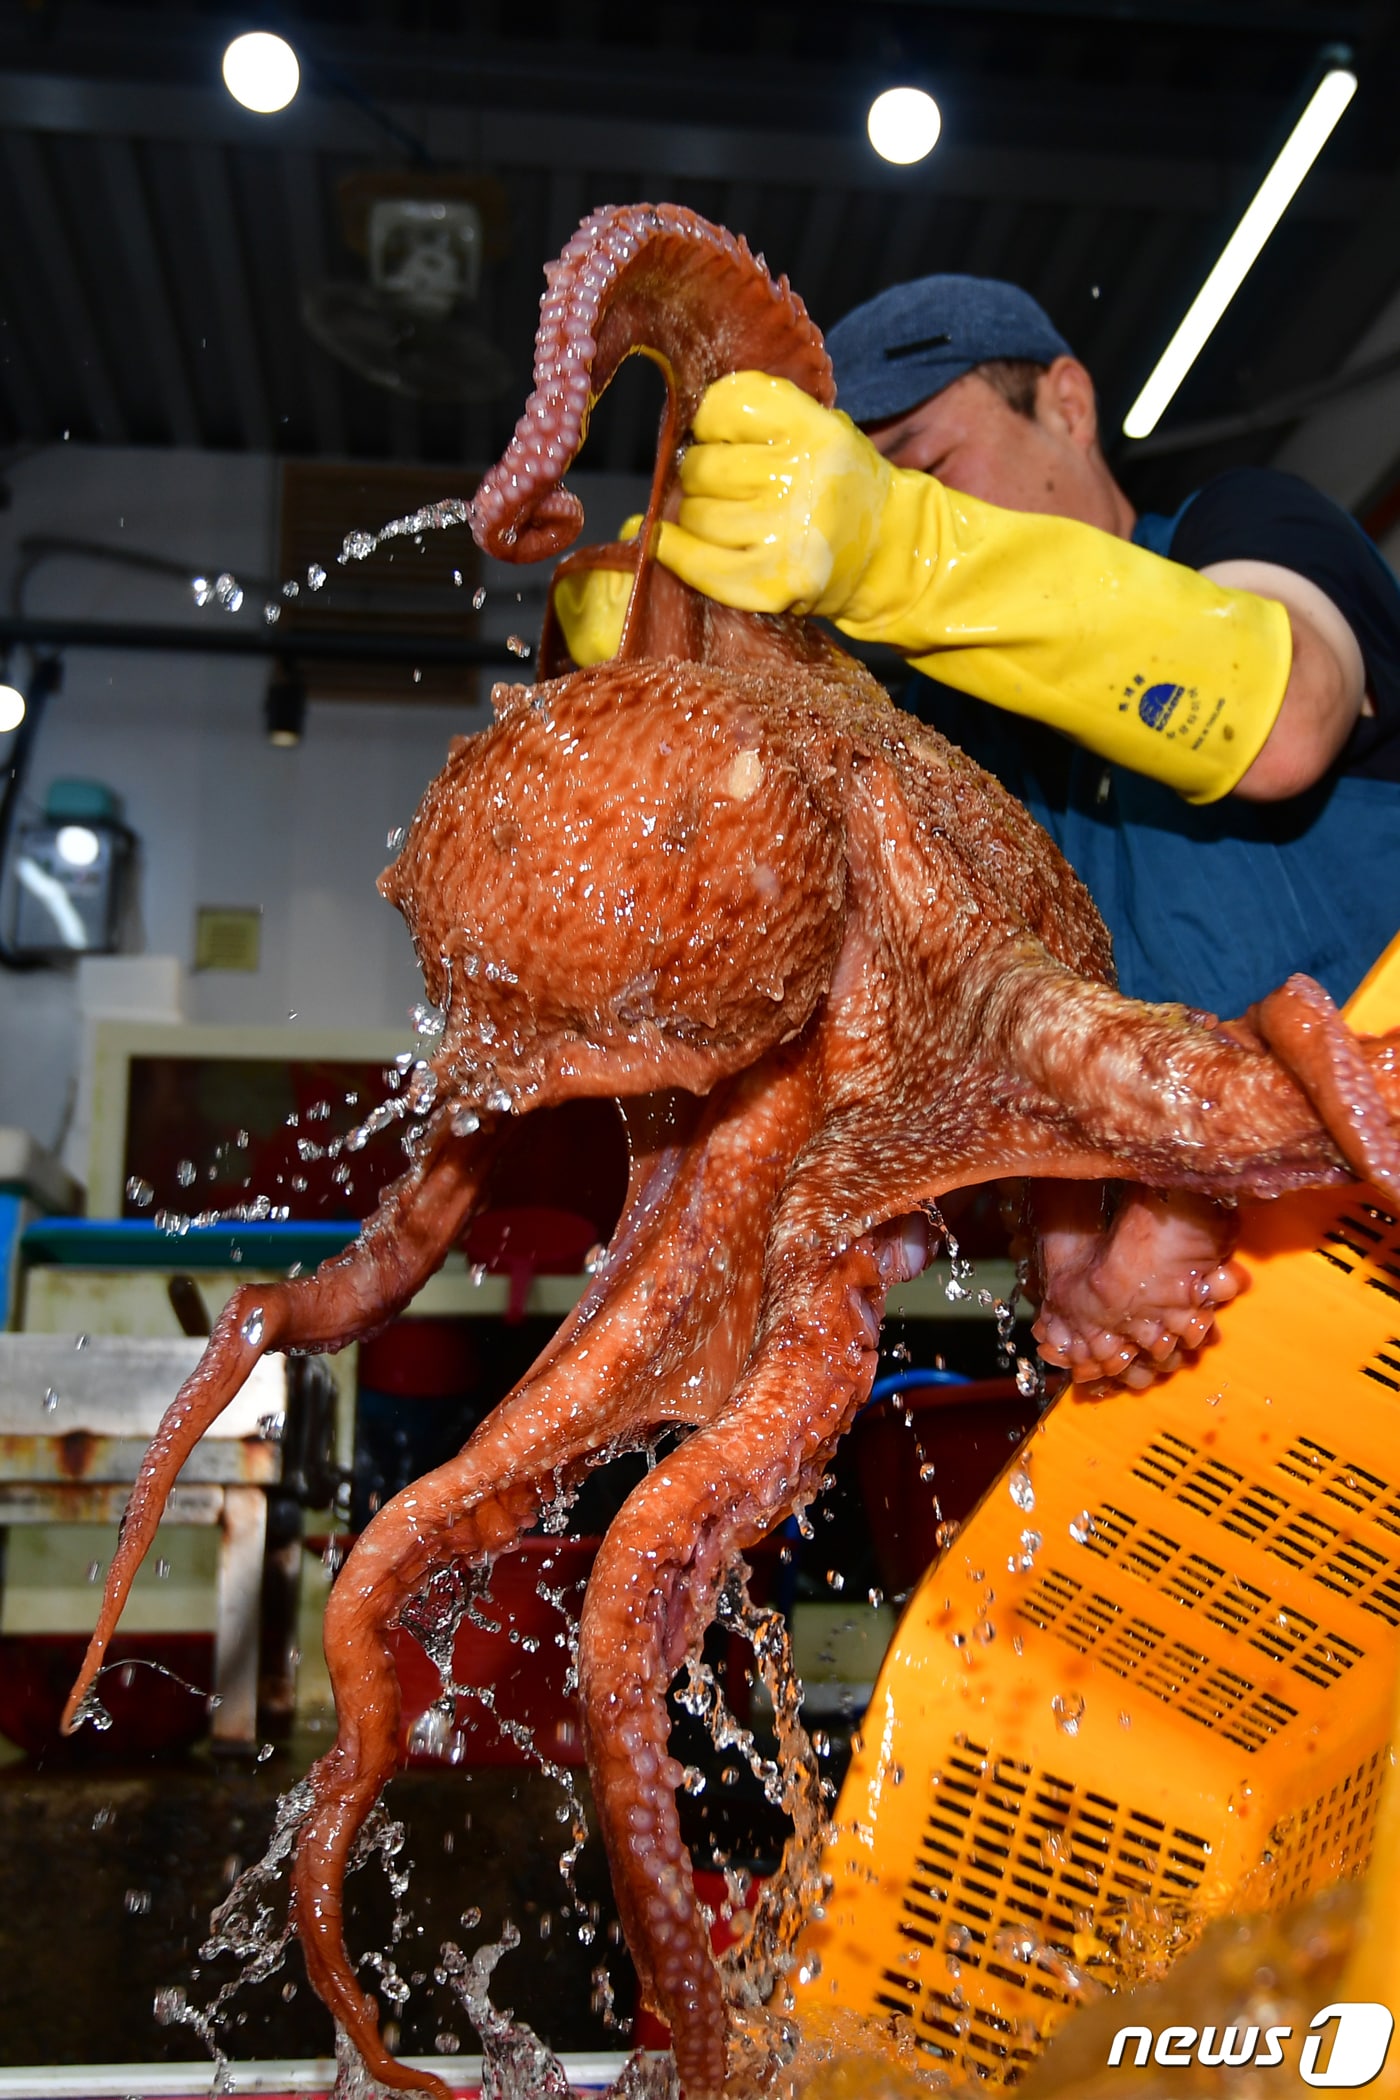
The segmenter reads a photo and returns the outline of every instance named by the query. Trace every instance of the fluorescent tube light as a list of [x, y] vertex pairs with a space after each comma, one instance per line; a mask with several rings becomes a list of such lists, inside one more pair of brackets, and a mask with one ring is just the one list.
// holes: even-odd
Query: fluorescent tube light
[[1124, 420], [1123, 433], [1132, 440], [1151, 434], [1356, 92], [1357, 76], [1348, 68], [1336, 67], [1325, 74], [1265, 179]]

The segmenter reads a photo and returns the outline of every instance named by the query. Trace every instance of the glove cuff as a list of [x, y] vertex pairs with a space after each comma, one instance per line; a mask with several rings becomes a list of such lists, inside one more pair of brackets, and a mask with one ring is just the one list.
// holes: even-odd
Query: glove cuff
[[1005, 709], [1045, 721], [1101, 756], [1166, 783], [1192, 802], [1209, 803], [1231, 792], [1257, 756], [1278, 717], [1291, 667], [1291, 626], [1278, 602], [1222, 587], [1196, 572], [1077, 520], [1007, 511], [946, 489], [926, 474], [899, 472], [889, 492], [880, 547], [836, 623], [855, 639], [886, 642], [904, 651], [932, 677]]

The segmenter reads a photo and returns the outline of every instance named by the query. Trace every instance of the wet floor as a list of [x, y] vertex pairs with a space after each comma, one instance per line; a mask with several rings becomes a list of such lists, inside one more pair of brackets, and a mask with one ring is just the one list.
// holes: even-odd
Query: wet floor
[[[187, 2030], [158, 2025], [152, 2010], [157, 1991], [184, 1984], [192, 2001], [206, 2000], [233, 1971], [227, 1957], [194, 1973], [211, 1910], [241, 1869], [261, 1856], [271, 1831], [277, 1794], [299, 1778], [322, 1743], [289, 1747], [261, 1766], [196, 1754], [183, 1763], [110, 1773], [42, 1771], [15, 1764], [0, 1773], [0, 2061], [9, 2064], [151, 2061], [200, 2057], [201, 2045]], [[617, 2049], [618, 2037], [590, 2008], [593, 1970], [607, 1961], [621, 2010], [631, 2009], [630, 1966], [608, 1930], [615, 1916], [601, 1846], [591, 1840], [577, 1867], [578, 1896], [597, 1918], [593, 1943], [581, 1946], [558, 1870], [560, 1789], [532, 1769], [485, 1767], [408, 1771], [393, 1782], [388, 1805], [408, 1831], [401, 1859], [413, 1862], [407, 1905], [411, 1921], [395, 1955], [413, 1993], [398, 2016], [402, 2051], [429, 2054], [454, 2033], [453, 2051], [477, 2046], [430, 1973], [441, 1941], [454, 1938], [469, 1949], [496, 1935], [508, 1914], [522, 1933], [521, 1948], [501, 1962], [494, 1995], [568, 2052]], [[333, 2046], [328, 2016], [306, 1986], [295, 1949], [281, 1974], [240, 1994], [232, 2011], [231, 2054], [257, 2058], [324, 2056]], [[371, 1864], [351, 1882], [349, 1934], [356, 1951], [390, 1944], [394, 1906], [383, 1871]], [[461, 1913], [479, 1906], [481, 1925], [463, 1929]]]
[[[299, 1780], [328, 1742], [323, 1734], [295, 1739], [262, 1765], [197, 1751], [178, 1761], [99, 1770], [12, 1764], [0, 1770], [0, 2064], [143, 2062], [202, 2058], [202, 2045], [187, 2028], [160, 2025], [152, 2009], [158, 1993], [183, 1986], [192, 2004], [206, 2004], [235, 1971], [229, 1958], [199, 1962], [210, 1914], [242, 1870], [263, 1856], [279, 1796]], [[497, 1968], [492, 1996], [564, 2053], [617, 2050], [627, 2037], [601, 2015], [595, 1971], [605, 1964], [621, 2021], [629, 2021], [635, 1990], [583, 1772], [576, 1774], [591, 1833], [574, 1872], [581, 1917], [561, 1880], [558, 1860], [568, 1841], [567, 1800], [559, 1784], [528, 1767], [411, 1768], [393, 1780], [385, 1805], [407, 1832], [398, 1864], [411, 1860], [406, 1926], [393, 1955], [412, 1993], [396, 2015], [401, 2053], [475, 2052], [456, 2001], [432, 1979], [433, 1964], [444, 1939], [471, 1949], [496, 1937], [509, 1917], [522, 1943]], [[672, 1746], [678, 1757], [710, 1767], [714, 1781], [700, 1801], [681, 1796], [683, 1828], [698, 1865], [726, 1859], [764, 1871], [776, 1861], [787, 1827], [745, 1769], [719, 1759], [694, 1722], [678, 1714]], [[240, 1991], [230, 2008], [229, 2053], [240, 2058], [318, 2058], [333, 2049], [329, 2017], [307, 1987], [295, 1946], [277, 1975]], [[352, 1877], [347, 1892], [348, 1936], [355, 1953], [391, 1947], [395, 1904], [382, 1868], [373, 1863]], [[832, 1766], [838, 1773], [847, 1747], [838, 1739]]]

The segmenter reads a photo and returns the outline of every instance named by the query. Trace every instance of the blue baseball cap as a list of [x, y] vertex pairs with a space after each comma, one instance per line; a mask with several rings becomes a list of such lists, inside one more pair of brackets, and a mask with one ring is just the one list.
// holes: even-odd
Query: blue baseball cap
[[1058, 357], [1073, 354], [1038, 303], [1020, 288], [997, 279], [942, 273], [892, 287], [846, 315], [824, 338], [835, 372], [838, 406], [860, 425], [907, 413], [986, 361], [1000, 359], [1024, 359], [1048, 365]]

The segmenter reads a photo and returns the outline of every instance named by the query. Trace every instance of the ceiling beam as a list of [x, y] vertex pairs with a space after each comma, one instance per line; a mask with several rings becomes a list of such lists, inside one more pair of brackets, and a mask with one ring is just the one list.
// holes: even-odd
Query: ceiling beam
[[205, 238], [223, 348], [228, 364], [245, 447], [252, 450], [272, 449], [272, 423], [251, 316], [253, 310], [223, 145], [207, 142], [190, 147], [192, 184]]
[[[810, 314], [823, 312], [822, 292], [843, 213], [850, 199], [844, 190], [824, 185], [811, 200], [796, 251], [786, 272], [791, 283], [798, 291]], [[769, 258], [769, 268], [784, 266]]]
[[53, 436], [47, 410], [24, 339], [20, 317], [19, 288], [24, 282], [23, 268], [17, 267], [7, 214], [0, 213], [0, 287], [7, 282], [11, 289], [0, 310], [0, 394], [8, 401], [15, 438], [23, 442], [44, 442]]
[[[280, 187], [299, 294], [303, 294], [329, 276], [323, 223], [320, 210], [322, 173], [313, 154], [303, 148], [284, 148], [279, 154]], [[348, 452], [341, 371], [336, 359], [304, 332], [304, 353], [310, 365], [310, 405], [318, 452], [322, 457], [341, 458]]]
[[[1085, 149], [962, 145], [945, 137], [930, 161], [912, 169], [893, 167], [876, 157], [862, 138], [849, 133], [733, 127], [495, 105], [479, 108], [473, 126], [478, 157], [487, 168], [550, 167], [593, 177], [599, 168], [649, 170], [663, 179], [703, 179], [823, 188], [829, 186], [957, 198], [1096, 205], [1108, 199], [1124, 209], [1166, 206], [1203, 214], [1222, 214], [1255, 186], [1259, 167], [1250, 160]], [[14, 73], [0, 77], [0, 127], [36, 132], [109, 134], [211, 145], [216, 142], [266, 146], [274, 122], [280, 143], [369, 158], [375, 146], [360, 117], [342, 103], [304, 92], [288, 111], [274, 119], [252, 117], [221, 91]], [[1301, 217], [1326, 221], [1352, 219], [1374, 199], [1379, 184], [1371, 175], [1316, 169], [1290, 209]], [[462, 157], [463, 107], [391, 110], [395, 120], [414, 127], [433, 156], [450, 167]]]
[[928, 190], [906, 194], [897, 201], [891, 200], [888, 228], [876, 271], [878, 285], [885, 287], [927, 273], [924, 257], [942, 199]]
[[203, 442], [200, 422], [135, 155], [130, 141], [106, 136], [94, 142], [107, 202], [116, 231], [124, 274], [132, 297], [132, 321], [144, 338], [154, 366], [170, 436], [177, 445], [197, 447]]
[[546, 256], [559, 255], [591, 206], [585, 190], [582, 170], [556, 167], [550, 170], [546, 211]]
[[245, 630], [200, 630], [198, 626], [0, 614], [0, 649], [13, 646], [64, 649], [125, 650], [235, 658], [251, 657], [445, 664], [481, 664], [514, 667], [534, 654], [510, 649], [506, 640], [432, 633], [406, 628], [402, 632], [338, 628], [272, 629], [260, 618]]
[[1036, 297], [1058, 324], [1083, 284], [1091, 275], [1091, 257], [1101, 242], [1107, 214], [1106, 205], [1068, 215], [1063, 220], [1032, 288]]
[[[1154, 289], [1180, 281], [1183, 246], [1190, 232], [1174, 214], [1166, 211], [1157, 213], [1134, 245], [1136, 250], [1104, 300], [1103, 320], [1092, 345], [1096, 374], [1106, 386], [1138, 388], [1145, 380], [1160, 353], [1162, 342], [1143, 332], [1143, 316], [1151, 312]], [[1115, 368], [1120, 368], [1125, 376], [1117, 380]], [[1168, 330], [1176, 324], [1168, 319]]]
[[92, 311], [85, 295], [58, 203], [35, 134], [13, 131], [0, 138], [0, 150], [9, 179], [9, 194], [5, 208], [26, 230], [35, 280], [44, 290], [63, 334], [89, 422], [100, 440], [119, 445], [127, 440], [128, 430]]

